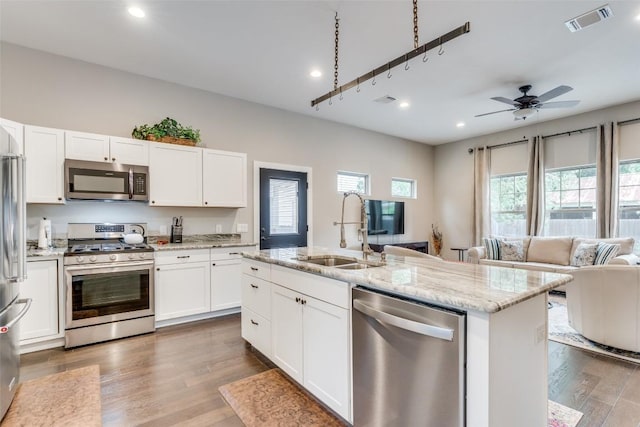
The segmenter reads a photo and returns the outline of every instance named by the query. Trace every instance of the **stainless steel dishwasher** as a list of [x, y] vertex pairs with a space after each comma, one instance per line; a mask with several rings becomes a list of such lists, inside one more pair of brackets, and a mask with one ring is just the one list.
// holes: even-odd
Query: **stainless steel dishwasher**
[[465, 313], [435, 307], [411, 300], [407, 300], [357, 287], [352, 290], [353, 384], [353, 411], [355, 427], [374, 426], [435, 426], [440, 427], [465, 425], [465, 372], [466, 340], [465, 334], [466, 318]]

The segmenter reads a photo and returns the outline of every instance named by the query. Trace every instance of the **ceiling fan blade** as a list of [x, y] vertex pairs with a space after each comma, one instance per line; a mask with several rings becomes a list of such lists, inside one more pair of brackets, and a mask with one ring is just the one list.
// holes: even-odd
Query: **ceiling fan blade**
[[563, 85], [561, 85], [537, 97], [538, 104], [539, 103], [543, 103], [546, 101], [559, 96], [573, 90], [573, 88], [569, 86]]
[[505, 103], [514, 106], [518, 106], [521, 105], [517, 102], [507, 98], [503, 97], [492, 97], [490, 99]]
[[508, 109], [502, 110], [486, 113], [480, 114], [473, 117], [480, 117], [494, 114], [509, 111], [514, 111], [517, 109], [513, 108], [512, 109]]
[[579, 104], [580, 101], [576, 100], [573, 100], [569, 101], [563, 101], [551, 102], [537, 105], [536, 108], [544, 109], [551, 108], [568, 108], [573, 107]]

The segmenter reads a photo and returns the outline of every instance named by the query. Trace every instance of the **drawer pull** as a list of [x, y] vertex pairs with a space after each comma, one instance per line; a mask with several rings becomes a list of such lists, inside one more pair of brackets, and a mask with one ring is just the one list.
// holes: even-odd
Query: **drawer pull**
[[300, 303], [301, 299], [302, 298], [296, 297], [296, 299], [295, 299], [297, 303]]
[[230, 252], [229, 255], [238, 255], [241, 253], [237, 252]]
[[250, 284], [251, 287], [255, 289], [258, 289], [259, 287], [259, 286], [252, 284]]
[[256, 267], [251, 267], [251, 270], [253, 271], [257, 271], [260, 270]]
[[252, 319], [250, 320], [252, 324], [258, 326], [259, 324], [260, 323], [256, 322]]
[[183, 256], [177, 256], [177, 259], [187, 259], [191, 257], [189, 255], [185, 255]]
[[217, 263], [212, 263], [212, 267], [213, 265], [215, 268], [216, 264]]

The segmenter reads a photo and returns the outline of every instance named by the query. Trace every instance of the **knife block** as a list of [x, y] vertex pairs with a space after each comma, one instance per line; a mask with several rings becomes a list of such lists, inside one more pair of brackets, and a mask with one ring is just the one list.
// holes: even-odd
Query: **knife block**
[[183, 227], [181, 226], [172, 225], [171, 230], [170, 242], [173, 243], [182, 243], [182, 235]]

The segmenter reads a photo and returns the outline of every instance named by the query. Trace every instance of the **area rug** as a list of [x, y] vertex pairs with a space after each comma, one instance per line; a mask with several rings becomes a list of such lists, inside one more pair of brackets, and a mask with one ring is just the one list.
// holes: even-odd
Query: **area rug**
[[[278, 369], [272, 369], [261, 373], [220, 387], [219, 391], [232, 408], [247, 427], [268, 426], [302, 426], [306, 427], [319, 426], [343, 426], [347, 425], [325, 409], [305, 392], [286, 378]], [[549, 400], [548, 413], [548, 427], [575, 427], [583, 413]]]
[[84, 427], [101, 426], [100, 374], [98, 364], [86, 367], [58, 373], [27, 381], [20, 384], [13, 401], [1, 425], [3, 427], [27, 426]]
[[220, 392], [238, 416], [247, 427], [260, 426], [341, 426], [345, 425], [284, 376], [279, 369], [272, 369], [220, 387]]
[[549, 339], [558, 342], [601, 354], [620, 359], [640, 364], [640, 353], [619, 349], [590, 341], [569, 326], [568, 321], [566, 303], [566, 299], [563, 295], [555, 294], [550, 294], [548, 315], [549, 323]]
[[575, 427], [582, 417], [583, 413], [550, 400], [548, 402], [548, 427]]

